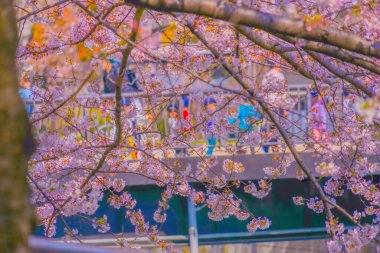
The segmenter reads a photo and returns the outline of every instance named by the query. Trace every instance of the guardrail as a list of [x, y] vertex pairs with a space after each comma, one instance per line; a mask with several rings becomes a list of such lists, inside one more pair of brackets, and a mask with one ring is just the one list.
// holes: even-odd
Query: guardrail
[[[207, 97], [235, 96], [231, 93], [211, 91], [209, 92], [189, 93], [180, 95], [172, 93], [163, 93], [159, 96], [152, 94], [148, 94], [141, 92], [126, 93], [122, 94], [123, 100], [128, 99], [137, 106], [140, 111], [145, 112], [131, 119], [131, 125], [134, 125], [142, 119], [147, 117], [147, 112], [152, 109], [146, 108], [152, 104], [152, 100], [163, 102], [163, 105], [160, 110], [155, 119], [156, 123], [155, 128], [162, 128], [160, 129], [154, 129], [165, 135], [170, 131], [168, 120], [169, 116], [166, 108], [170, 103], [174, 103], [178, 105], [178, 111], [183, 121], [182, 113], [185, 107], [184, 96], [191, 98], [186, 107], [192, 115], [196, 115], [203, 105], [203, 99]], [[305, 86], [298, 86], [296, 85], [289, 88], [289, 92], [290, 96], [297, 97], [298, 101], [295, 106], [293, 111], [289, 112], [286, 120], [290, 122], [298, 123], [291, 125], [288, 129], [295, 143], [299, 143], [308, 138], [309, 134], [309, 113], [311, 106], [311, 99]], [[104, 135], [113, 135], [113, 124], [106, 120], [107, 108], [91, 108], [80, 107], [71, 109], [80, 117], [97, 117], [99, 124], [98, 130], [102, 131]], [[245, 144], [236, 144], [238, 137], [238, 132], [231, 133], [226, 136], [217, 136], [218, 140], [215, 148], [223, 148], [234, 142], [237, 146], [248, 146]], [[203, 129], [196, 129], [197, 142], [192, 143], [198, 146], [207, 142]], [[34, 100], [25, 100], [27, 106], [32, 107], [34, 111], [38, 111], [38, 107], [43, 104], [41, 99]], [[262, 148], [265, 153], [269, 152], [269, 147], [277, 144], [277, 140], [273, 139], [267, 142], [261, 143]], [[265, 124], [261, 123], [255, 126], [254, 132], [264, 132], [270, 129], [269, 123], [264, 127]], [[99, 97], [104, 101], [108, 101], [111, 105], [114, 98], [114, 94], [104, 94]], [[90, 101], [95, 97], [92, 95], [82, 95], [75, 98], [83, 102]], [[233, 109], [238, 112], [238, 106], [232, 106], [228, 105], [223, 110], [227, 119], [229, 110]], [[185, 149], [188, 147], [182, 146], [174, 147], [180, 149]], [[107, 112], [112, 116], [112, 109]], [[61, 101], [54, 101], [58, 105]], [[198, 101], [193, 104], [194, 100]], [[157, 123], [160, 122], [161, 126]]]
[[61, 243], [55, 242], [51, 240], [33, 236], [29, 237], [29, 245], [33, 253], [122, 253], [127, 251], [115, 250], [116, 249], [103, 248], [94, 246], [75, 244]]

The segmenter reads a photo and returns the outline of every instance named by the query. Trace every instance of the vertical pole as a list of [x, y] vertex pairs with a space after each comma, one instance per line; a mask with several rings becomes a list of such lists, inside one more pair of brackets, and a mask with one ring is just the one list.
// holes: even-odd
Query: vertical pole
[[310, 129], [309, 125], [310, 119], [310, 110], [312, 106], [311, 101], [311, 96], [309, 91], [307, 91], [307, 100], [306, 117], [306, 139], [309, 140], [310, 134]]
[[189, 234], [190, 252], [193, 253], [198, 253], [198, 235], [197, 228], [196, 211], [195, 206], [191, 201], [189, 197], [188, 196], [187, 201], [188, 216]]

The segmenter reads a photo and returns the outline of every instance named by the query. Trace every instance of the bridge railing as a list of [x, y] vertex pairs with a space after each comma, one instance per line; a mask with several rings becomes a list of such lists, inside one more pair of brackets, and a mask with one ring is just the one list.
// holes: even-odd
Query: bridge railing
[[31, 252], [36, 253], [116, 253], [127, 252], [125, 251], [117, 250], [115, 249], [105, 248], [94, 246], [75, 244], [61, 243], [55, 242], [51, 240], [33, 236], [29, 237], [29, 247], [31, 248]]
[[[159, 96], [152, 94], [146, 94], [142, 92], [135, 92], [122, 94], [124, 104], [131, 104], [137, 108], [139, 112], [133, 117], [128, 120], [132, 128], [140, 124], [147, 124], [150, 117], [154, 118], [153, 128], [161, 133], [161, 137], [165, 135], [169, 135], [172, 130], [169, 125], [169, 117], [168, 106], [174, 104], [177, 110], [182, 123], [184, 122], [183, 115], [184, 110], [187, 109], [190, 114], [196, 117], [204, 108], [203, 103], [204, 99], [212, 97], [217, 101], [217, 106], [224, 107], [219, 111], [227, 120], [232, 110], [238, 113], [239, 109], [239, 103], [225, 103], [228, 98], [232, 98], [235, 94], [223, 92], [203, 92], [183, 94], [163, 93]], [[289, 90], [289, 96], [296, 98], [297, 102], [292, 110], [283, 115], [282, 112], [278, 112], [280, 120], [287, 124], [287, 130], [295, 143], [303, 141], [309, 137], [309, 113], [311, 106], [311, 98], [305, 86], [292, 86]], [[113, 117], [114, 94], [102, 94], [99, 100], [103, 102], [96, 106], [87, 103], [94, 99], [93, 95], [82, 95], [74, 98], [83, 105], [68, 109], [73, 117], [82, 118], [89, 117], [96, 121], [98, 126], [98, 131], [110, 138], [114, 132], [114, 123], [109, 119]], [[231, 144], [243, 146], [248, 146], [243, 143], [238, 143], [239, 133], [235, 131], [223, 136], [217, 136], [217, 147], [224, 147]], [[262, 133], [270, 130], [271, 126], [268, 121], [255, 119], [260, 123], [255, 123], [253, 132], [258, 133]], [[31, 114], [38, 112], [38, 108], [43, 104], [41, 99], [36, 99], [24, 101]], [[207, 145], [207, 139], [205, 135], [205, 129], [196, 128], [196, 141], [191, 145]], [[268, 152], [269, 146], [277, 145], [277, 139], [273, 138], [268, 141], [260, 142], [264, 152]], [[53, 124], [51, 119], [47, 118], [40, 122], [40, 129], [55, 125], [62, 126], [62, 122]], [[147, 138], [146, 135], [136, 135], [134, 141], [139, 141], [139, 138]], [[149, 136], [160, 139], [160, 134]], [[175, 147], [178, 148], [187, 148], [183, 144]], [[58, 106], [61, 101], [54, 101]], [[180, 128], [187, 127], [183, 125]]]

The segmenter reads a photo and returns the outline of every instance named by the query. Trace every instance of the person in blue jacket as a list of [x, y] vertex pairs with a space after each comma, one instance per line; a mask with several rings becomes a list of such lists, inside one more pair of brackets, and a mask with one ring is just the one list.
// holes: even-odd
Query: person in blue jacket
[[[254, 125], [254, 118], [262, 119], [262, 115], [255, 110], [251, 103], [249, 103], [248, 99], [244, 99], [244, 100], [243, 104], [239, 107], [239, 112], [237, 116], [238, 117], [232, 117], [228, 119], [229, 124], [233, 125], [234, 124], [238, 121], [239, 121], [238, 126], [240, 130], [239, 134], [238, 132], [238, 137], [240, 137], [242, 133], [248, 133], [253, 132], [254, 128], [253, 123]], [[243, 148], [240, 152], [245, 152]]]
[[19, 94], [23, 100], [25, 104], [28, 115], [30, 115], [32, 112], [34, 108], [32, 101], [33, 100], [35, 96], [31, 88], [31, 84], [29, 80], [26, 78], [25, 77], [24, 83], [24, 87], [19, 90]]
[[[212, 155], [214, 150], [217, 143], [217, 139], [215, 135], [215, 128], [216, 126], [214, 122], [210, 121], [207, 123], [206, 132], [206, 137], [208, 140], [208, 148], [206, 152], [206, 156], [210, 156]], [[216, 107], [216, 101], [214, 98], [210, 97], [208, 98], [206, 98], [204, 102], [204, 106], [206, 109], [210, 114], [215, 112], [217, 108]]]
[[255, 110], [253, 106], [249, 103], [248, 99], [245, 99], [243, 104], [239, 107], [239, 112], [237, 117], [229, 118], [228, 120], [231, 125], [237, 123], [235, 122], [239, 121], [238, 125], [241, 131], [244, 132], [251, 132], [254, 130], [253, 123], [253, 118], [256, 118], [261, 119], [262, 115]]
[[[114, 93], [116, 90], [116, 82], [120, 72], [122, 63], [119, 60], [112, 58], [108, 60], [111, 65], [111, 67], [109, 71], [105, 70], [103, 74], [104, 89], [104, 93]], [[124, 75], [124, 77], [122, 83], [122, 92], [124, 93], [141, 91], [138, 86], [138, 81], [136, 75], [134, 71], [130, 69], [126, 69]]]

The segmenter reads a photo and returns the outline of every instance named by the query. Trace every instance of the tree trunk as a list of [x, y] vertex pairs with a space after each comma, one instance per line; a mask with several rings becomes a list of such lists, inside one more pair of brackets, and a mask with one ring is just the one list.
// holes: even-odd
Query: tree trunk
[[17, 30], [12, 0], [0, 0], [0, 253], [20, 253], [29, 252], [28, 247], [28, 237], [31, 231], [34, 211], [29, 203], [29, 192], [26, 177], [28, 159], [33, 141], [31, 137], [30, 127], [25, 107], [18, 93], [18, 85], [15, 60], [16, 52], [16, 48]]

